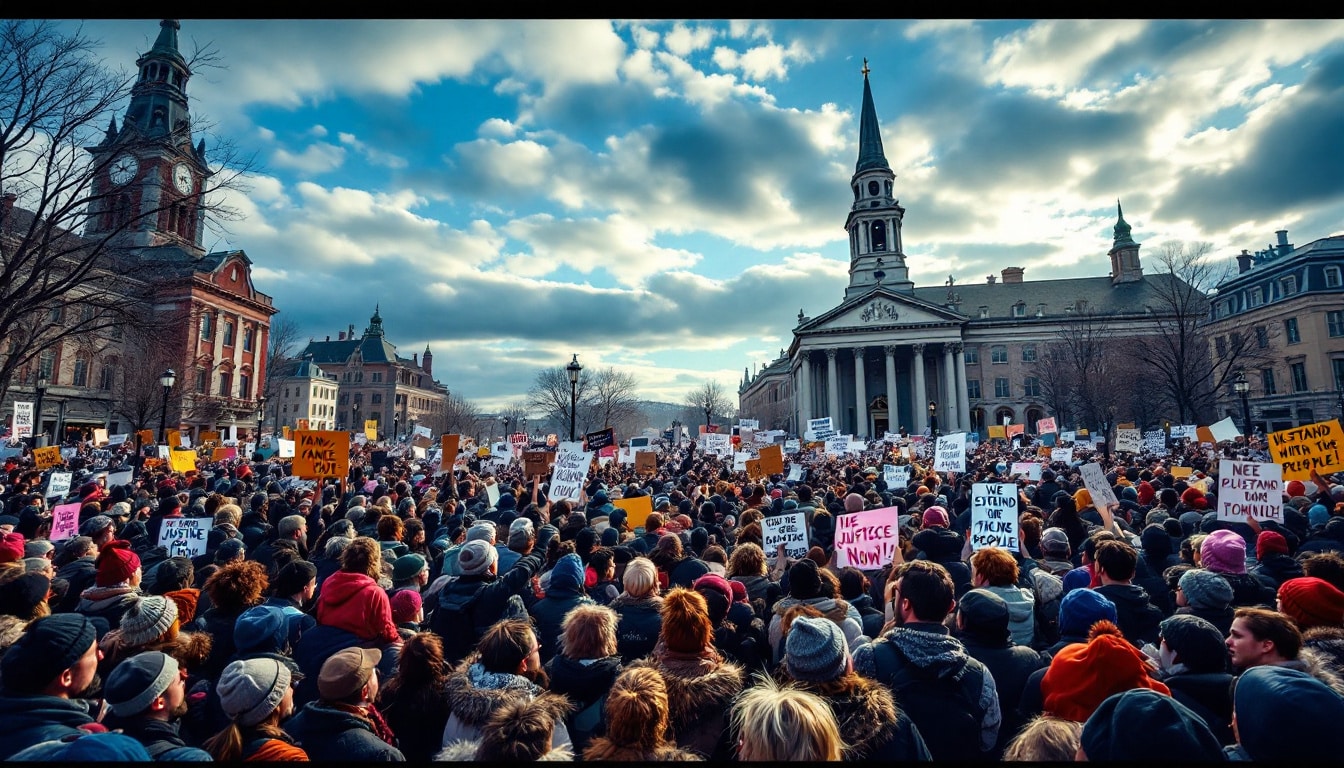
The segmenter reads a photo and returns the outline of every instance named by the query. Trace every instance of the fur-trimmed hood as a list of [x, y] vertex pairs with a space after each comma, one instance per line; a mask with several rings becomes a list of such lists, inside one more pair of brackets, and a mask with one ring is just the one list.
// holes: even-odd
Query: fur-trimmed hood
[[845, 600], [825, 597], [818, 597], [801, 599], [785, 596], [778, 600], [773, 607], [772, 612], [782, 618], [792, 606], [803, 604], [813, 607], [838, 624], [842, 624], [848, 615], [849, 605]]
[[614, 610], [618, 610], [627, 607], [652, 607], [655, 611], [662, 605], [662, 597], [650, 595], [637, 598], [623, 592], [607, 605]]
[[897, 727], [898, 709], [890, 690], [879, 682], [854, 674], [843, 678], [848, 684], [845, 690], [835, 693], [821, 693], [816, 683], [798, 682], [803, 689], [816, 694], [830, 704], [846, 744], [842, 759], [848, 761], [874, 759], [873, 751], [889, 740]]
[[729, 709], [734, 698], [744, 689], [745, 671], [739, 664], [724, 661], [711, 665], [664, 657], [657, 660], [643, 659], [627, 665], [627, 669], [639, 666], [651, 666], [661, 673], [666, 685], [669, 708], [669, 719], [674, 731], [680, 733], [680, 728], [708, 716], [721, 714]]
[[[480, 742], [472, 740], [459, 740], [443, 748], [435, 757], [434, 761], [465, 762], [471, 762], [476, 760], [476, 755]], [[538, 758], [538, 761], [574, 761], [574, 756], [568, 743], [555, 748]]]
[[467, 725], [478, 728], [484, 726], [490, 717], [499, 707], [520, 697], [534, 697], [543, 690], [522, 676], [505, 673], [490, 673], [477, 662], [474, 654], [461, 664], [448, 676], [445, 687], [446, 697], [450, 704], [451, 712]]
[[1307, 673], [1326, 685], [1337, 694], [1344, 698], [1344, 680], [1334, 668], [1329, 659], [1319, 650], [1304, 647], [1296, 660], [1284, 662], [1280, 665], [1298, 670]]
[[103, 587], [96, 586], [90, 587], [81, 593], [77, 611], [81, 613], [100, 612], [111, 608], [129, 600], [134, 596], [142, 596], [142, 592], [138, 588], [125, 584]]

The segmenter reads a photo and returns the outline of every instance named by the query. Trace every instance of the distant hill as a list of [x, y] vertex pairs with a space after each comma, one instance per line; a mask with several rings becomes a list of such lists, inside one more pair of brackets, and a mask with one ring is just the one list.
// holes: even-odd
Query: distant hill
[[[703, 422], [703, 415], [694, 412], [683, 404], [678, 404], [655, 401], [641, 401], [640, 406], [648, 418], [648, 428], [664, 430], [669, 428], [674, 420], [679, 421], [688, 428], [691, 435], [697, 434], [699, 425]], [[728, 425], [733, 421], [729, 415], [715, 415], [715, 423]]]

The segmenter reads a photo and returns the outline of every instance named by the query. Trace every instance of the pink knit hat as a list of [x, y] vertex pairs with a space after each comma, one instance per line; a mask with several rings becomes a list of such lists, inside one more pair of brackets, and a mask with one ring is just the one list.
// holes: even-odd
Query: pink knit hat
[[924, 511], [921, 520], [921, 527], [926, 528], [937, 526], [946, 528], [950, 526], [948, 515], [945, 509], [940, 506], [931, 506]]
[[1246, 574], [1246, 542], [1240, 535], [1230, 530], [1223, 529], [1212, 532], [1203, 541], [1200, 552], [1202, 565], [1210, 571], [1228, 574]]

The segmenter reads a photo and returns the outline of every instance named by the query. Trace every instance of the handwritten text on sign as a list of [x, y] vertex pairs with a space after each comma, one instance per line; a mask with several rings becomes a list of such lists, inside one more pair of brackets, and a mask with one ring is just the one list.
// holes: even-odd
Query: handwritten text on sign
[[159, 545], [165, 547], [169, 557], [181, 556], [193, 557], [205, 554], [209, 527], [213, 521], [208, 518], [163, 518], [159, 538]]
[[551, 500], [567, 499], [577, 501], [587, 476], [593, 453], [582, 450], [580, 442], [561, 442], [552, 472], [548, 496]]
[[51, 541], [60, 541], [74, 537], [78, 534], [80, 503], [73, 503], [64, 505], [58, 505], [53, 508], [53, 518], [51, 531], [49, 537]]
[[940, 436], [937, 440], [935, 458], [935, 471], [942, 472], [965, 472], [965, 432], [951, 435]]
[[786, 554], [789, 558], [798, 559], [805, 557], [809, 548], [805, 513], [797, 512], [768, 517], [761, 519], [763, 548], [768, 560], [774, 562], [779, 544], [784, 543]]
[[866, 570], [875, 570], [891, 562], [898, 540], [898, 506], [839, 515], [835, 520], [836, 531], [834, 542], [836, 567], [852, 566]]
[[1282, 467], [1277, 464], [1229, 460], [1220, 460], [1219, 465], [1217, 519], [1244, 522], [1247, 516], [1252, 516], [1258, 521], [1271, 520], [1282, 523], [1282, 495], [1284, 491]]
[[1018, 493], [1016, 484], [1004, 483], [976, 483], [972, 487], [971, 512], [971, 539], [973, 549], [977, 550], [988, 547], [998, 547], [1014, 551], [1018, 550]]
[[1277, 432], [1269, 434], [1269, 447], [1275, 462], [1283, 466], [1283, 480], [1309, 480], [1312, 470], [1324, 475], [1344, 468], [1344, 435], [1339, 420], [1335, 419]]
[[294, 476], [307, 478], [344, 477], [349, 471], [349, 433], [342, 431], [324, 431], [300, 430], [295, 433], [295, 453], [292, 472]]

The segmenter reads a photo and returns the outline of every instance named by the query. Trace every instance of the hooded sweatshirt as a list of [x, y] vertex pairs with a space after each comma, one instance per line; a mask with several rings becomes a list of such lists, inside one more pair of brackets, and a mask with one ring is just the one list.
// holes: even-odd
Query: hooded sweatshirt
[[550, 574], [545, 597], [535, 603], [529, 611], [536, 621], [542, 664], [550, 661], [557, 651], [558, 639], [562, 633], [562, 623], [566, 614], [578, 605], [595, 603], [584, 592], [584, 570], [580, 557], [574, 553], [569, 553], [559, 559]]
[[318, 623], [350, 631], [364, 640], [375, 640], [386, 643], [397, 642], [400, 638], [393, 620], [389, 599], [386, 592], [371, 578], [365, 574], [345, 571], [338, 571], [330, 576], [324, 583], [316, 611]]
[[1009, 605], [1009, 626], [1012, 642], [1017, 645], [1031, 647], [1035, 639], [1035, 597], [1031, 590], [1010, 585], [997, 587], [987, 586], [982, 588], [999, 596]]

